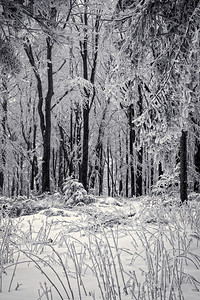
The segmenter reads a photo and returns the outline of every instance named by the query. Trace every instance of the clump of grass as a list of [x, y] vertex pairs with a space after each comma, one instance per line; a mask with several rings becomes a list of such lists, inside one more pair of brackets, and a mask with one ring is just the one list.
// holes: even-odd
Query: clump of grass
[[121, 299], [121, 292], [118, 275], [116, 269], [116, 263], [112, 249], [104, 231], [104, 239], [102, 235], [99, 239], [95, 234], [92, 241], [91, 237], [88, 245], [88, 250], [92, 263], [92, 267], [93, 273], [97, 280], [98, 286], [100, 290], [103, 299]]
[[[156, 205], [151, 208], [151, 213], [154, 217], [154, 222], [150, 223], [144, 223], [144, 218], [138, 220], [137, 226], [126, 232], [131, 232], [130, 236], [133, 237], [132, 233], [134, 230], [138, 237], [140, 253], [139, 257], [133, 255], [132, 265], [133, 269], [130, 273], [130, 278], [128, 282], [128, 288], [132, 295], [133, 299], [146, 299], [150, 300], [157, 299], [184, 299], [183, 289], [182, 287], [186, 279], [195, 287], [196, 292], [199, 292], [199, 286], [200, 282], [195, 278], [186, 273], [185, 269], [188, 264], [192, 264], [196, 269], [200, 269], [200, 256], [191, 251], [193, 243], [191, 232], [191, 230], [197, 232], [199, 227], [199, 221], [197, 216], [199, 216], [199, 208], [191, 205], [185, 205], [180, 207], [174, 206], [173, 208], [160, 205]], [[142, 278], [138, 279], [138, 272], [135, 272], [135, 268], [138, 264], [138, 257], [143, 259], [144, 265], [145, 265], [142, 270]], [[162, 222], [164, 217], [167, 222]], [[143, 210], [143, 216], [145, 211], [145, 207]]]
[[87, 250], [89, 254], [90, 261], [93, 263], [89, 266], [93, 273], [96, 278], [98, 287], [101, 294], [102, 299], [117, 299], [122, 300], [123, 296], [128, 294], [126, 284], [124, 267], [121, 259], [121, 255], [122, 249], [119, 248], [118, 242], [119, 234], [118, 230], [118, 226], [114, 229], [110, 228], [109, 231], [102, 226], [101, 225], [98, 232], [89, 231], [88, 236]]
[[38, 294], [39, 296], [37, 300], [42, 300], [44, 299], [49, 300], [53, 300], [53, 297], [51, 287], [48, 288], [47, 284], [45, 281], [43, 286], [41, 282], [40, 285], [40, 289], [38, 289]]
[[0, 294], [3, 290], [3, 274], [5, 273], [4, 266], [4, 265], [8, 263], [13, 262], [14, 258], [13, 259], [13, 254], [14, 250], [12, 246], [11, 245], [10, 240], [13, 228], [12, 219], [7, 216], [2, 216], [4, 217], [0, 216], [0, 261]]
[[32, 252], [36, 254], [41, 254], [44, 250], [46, 244], [50, 241], [51, 241], [50, 235], [52, 230], [53, 222], [52, 220], [50, 223], [47, 217], [45, 220], [42, 220], [42, 224], [39, 230], [37, 231], [35, 230], [34, 225], [34, 217], [32, 221], [28, 220], [28, 229], [25, 231], [18, 229], [18, 231], [15, 235], [14, 239], [19, 243], [17, 244], [23, 245], [26, 249], [28, 251]]
[[[51, 288], [48, 288], [46, 283], [40, 287], [38, 300], [52, 300], [54, 289], [61, 300], [68, 299], [82, 299], [89, 296], [93, 299], [100, 294], [102, 300], [121, 300], [125, 297], [137, 300], [171, 300], [184, 299], [183, 286], [185, 282], [189, 283], [196, 292], [200, 293], [200, 283], [197, 278], [187, 273], [187, 267], [192, 265], [195, 269], [200, 269], [200, 257], [194, 250], [194, 240], [198, 240], [199, 235], [200, 215], [199, 208], [193, 203], [179, 207], [177, 205], [163, 206], [160, 202], [151, 207], [151, 218], [146, 218], [144, 207], [140, 218], [128, 221], [124, 224], [118, 225], [112, 224], [112, 227], [106, 226], [96, 219], [96, 230], [89, 228], [84, 228], [84, 237], [77, 238], [67, 231], [62, 231], [53, 241], [49, 242], [50, 233], [53, 226], [46, 221], [38, 232], [35, 233], [31, 222], [28, 230], [24, 233], [20, 231], [18, 235], [10, 241], [10, 234], [8, 229], [4, 228], [2, 250], [7, 262], [10, 258], [5, 244], [22, 254], [13, 264], [14, 268], [10, 284], [11, 289], [13, 279], [16, 273], [17, 265], [26, 260], [33, 263], [42, 274]], [[88, 283], [88, 277], [92, 280], [96, 279], [96, 284], [93, 291], [89, 290]], [[124, 237], [126, 241], [130, 241], [129, 246], [122, 244], [120, 237]], [[28, 242], [24, 243], [26, 236], [29, 236]], [[61, 253], [59, 246], [63, 248]], [[12, 225], [8, 223], [8, 228]]]

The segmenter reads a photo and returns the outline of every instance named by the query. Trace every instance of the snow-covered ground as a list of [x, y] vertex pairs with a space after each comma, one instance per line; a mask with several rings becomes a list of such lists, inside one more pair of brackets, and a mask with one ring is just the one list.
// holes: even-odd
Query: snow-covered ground
[[200, 213], [199, 202], [191, 201], [188, 206], [167, 205], [165, 206], [157, 202], [153, 203], [146, 198], [141, 201], [131, 200], [121, 201], [111, 198], [99, 198], [96, 203], [85, 206], [78, 206], [71, 209], [51, 208], [43, 210], [36, 214], [12, 219], [2, 217], [0, 234], [1, 242], [0, 251], [1, 257], [0, 290], [0, 300], [27, 300], [106, 299], [148, 299], [178, 299], [195, 300], [200, 299]]

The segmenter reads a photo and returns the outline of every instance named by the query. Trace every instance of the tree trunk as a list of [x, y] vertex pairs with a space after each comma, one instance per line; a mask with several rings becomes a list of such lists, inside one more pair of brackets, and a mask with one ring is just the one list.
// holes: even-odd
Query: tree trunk
[[[138, 152], [137, 153], [137, 165], [136, 182], [136, 196], [141, 196], [143, 192], [143, 178], [142, 174], [143, 168], [142, 169], [143, 159], [143, 149], [142, 145]], [[138, 110], [137, 116], [141, 116], [142, 115], [143, 107], [143, 100], [142, 89], [140, 83], [138, 85], [138, 92], [139, 98], [137, 102]], [[140, 138], [139, 136], [138, 138]]]
[[62, 145], [60, 142], [59, 151], [59, 163], [58, 178], [58, 186], [62, 191], [62, 187], [64, 180], [64, 161], [63, 150]]
[[96, 72], [98, 53], [99, 30], [100, 22], [100, 17], [97, 13], [93, 30], [93, 35], [94, 39], [93, 40], [94, 44], [93, 45], [94, 47], [92, 53], [91, 69], [90, 76], [89, 71], [90, 64], [88, 64], [89, 57], [88, 48], [89, 43], [88, 24], [88, 20], [90, 19], [90, 15], [88, 15], [88, 1], [84, 0], [84, 11], [82, 20], [83, 22], [83, 40], [84, 41], [80, 42], [81, 48], [81, 54], [83, 65], [83, 78], [90, 81], [93, 86], [93, 93], [88, 89], [84, 86], [84, 96], [85, 100], [83, 104], [83, 136], [82, 155], [81, 170], [80, 179], [85, 189], [88, 190], [88, 169], [89, 147], [89, 120], [90, 110], [92, 106], [94, 100], [95, 94], [95, 90], [94, 85]]
[[102, 117], [101, 121], [99, 125], [97, 143], [94, 152], [95, 157], [94, 162], [95, 163], [90, 165], [90, 169], [88, 178], [90, 178], [90, 186], [93, 190], [94, 189], [96, 177], [98, 176], [99, 188], [99, 194], [100, 196], [103, 192], [103, 184], [104, 166], [105, 162], [103, 160], [103, 140], [105, 132], [105, 122], [107, 110], [109, 104], [109, 100], [108, 102], [103, 110]]
[[119, 132], [119, 162], [120, 160], [119, 173], [120, 173], [119, 176], [119, 195], [122, 195], [123, 193], [123, 179], [122, 181], [123, 175], [122, 170], [123, 166], [123, 162], [122, 149], [122, 145], [121, 136]]
[[52, 58], [52, 42], [50, 37], [49, 36], [46, 40], [47, 44], [47, 69], [48, 85], [48, 89], [47, 94], [45, 100], [45, 128], [43, 138], [43, 149], [42, 170], [42, 192], [49, 192], [50, 190], [50, 167], [51, 145], [51, 101], [54, 93], [53, 90], [53, 79]]
[[83, 108], [83, 138], [82, 155], [81, 174], [81, 181], [85, 189], [88, 190], [88, 165], [89, 147], [89, 110], [88, 103], [85, 103], [84, 107]]
[[107, 181], [108, 195], [109, 197], [111, 194], [110, 179], [110, 156], [109, 152], [110, 154], [109, 145], [109, 141], [107, 144]]
[[159, 162], [158, 169], [158, 174], [159, 178], [158, 176], [159, 180], [160, 180], [163, 174], [162, 164], [163, 163]]
[[74, 135], [73, 144], [75, 144], [76, 152], [75, 151], [73, 155], [75, 158], [75, 165], [73, 162], [73, 171], [72, 175], [76, 176], [75, 175], [77, 174], [80, 182], [81, 180], [81, 133], [82, 125], [81, 112], [81, 108], [78, 103], [77, 106], [77, 108], [75, 112], [75, 120], [74, 131]]
[[11, 197], [17, 196], [15, 194], [15, 189], [17, 185], [16, 183], [15, 185], [15, 173], [13, 169], [12, 183], [11, 190]]
[[53, 45], [50, 37], [46, 37], [47, 53], [47, 92], [45, 100], [45, 109], [43, 113], [43, 94], [42, 83], [35, 61], [31, 45], [28, 39], [24, 44], [24, 48], [30, 63], [33, 68], [34, 73], [37, 81], [38, 99], [38, 112], [40, 119], [40, 125], [43, 141], [43, 147], [42, 170], [42, 192], [50, 191], [50, 167], [51, 145], [51, 101], [54, 93], [53, 90], [53, 80], [52, 57], [52, 49]]
[[128, 136], [127, 134], [126, 141], [126, 164], [127, 168], [126, 173], [126, 196], [128, 199], [129, 195], [129, 174], [128, 161], [129, 163], [128, 156], [129, 158], [128, 151]]
[[1, 163], [2, 165], [0, 167], [0, 195], [3, 194], [4, 182], [4, 174], [6, 162], [6, 132], [7, 114], [7, 102], [8, 98], [7, 91], [7, 85], [5, 81], [3, 80], [2, 80], [3, 82], [2, 86], [3, 84], [2, 103], [2, 116], [1, 125], [2, 129], [1, 148], [1, 154], [0, 152], [1, 158]]
[[23, 169], [24, 163], [23, 156], [19, 156], [19, 165], [18, 163], [19, 167], [19, 195], [22, 196], [25, 192], [23, 183], [24, 183], [23, 175], [24, 175]]
[[99, 196], [103, 194], [103, 185], [104, 169], [103, 154], [103, 144], [101, 141], [99, 152], [100, 152], [99, 155], [99, 172], [98, 176], [99, 180]]
[[134, 172], [133, 157], [133, 144], [135, 140], [135, 131], [133, 127], [133, 123], [134, 111], [133, 104], [129, 104], [131, 105], [128, 107], [129, 127], [129, 145], [130, 163], [130, 167], [131, 185], [131, 198], [134, 194], [135, 196], [135, 176]]
[[60, 138], [59, 153], [59, 169], [58, 187], [62, 190], [63, 183], [65, 178], [64, 173], [64, 164], [66, 158], [67, 167], [68, 165], [69, 167], [69, 162], [67, 153], [65, 153], [66, 149], [65, 150], [64, 132], [63, 127], [60, 125], [58, 125], [60, 134]]
[[58, 149], [53, 148], [52, 151], [52, 164], [51, 162], [52, 170], [52, 174], [54, 186], [54, 190], [58, 185], [57, 171], [57, 167], [58, 155], [59, 151], [56, 150]]
[[143, 155], [143, 147], [141, 147], [141, 148], [137, 153], [137, 166], [136, 183], [136, 195], [137, 197], [142, 195], [142, 184], [143, 186], [142, 177], [142, 171]]
[[74, 174], [74, 169], [73, 162], [74, 154], [73, 149], [75, 145], [75, 139], [73, 137], [73, 127], [74, 129], [75, 132], [75, 125], [73, 126], [73, 111], [71, 107], [70, 116], [70, 136], [69, 140], [70, 148], [70, 152], [69, 157], [70, 155], [69, 164], [69, 176], [73, 176]]
[[33, 150], [33, 157], [31, 163], [31, 181], [30, 188], [33, 192], [36, 184], [36, 190], [39, 191], [39, 185], [37, 181], [38, 171], [38, 165], [36, 153], [36, 138], [37, 130], [37, 126], [38, 125], [34, 124], [33, 131], [33, 147], [32, 152]]
[[182, 130], [182, 134], [180, 140], [180, 198], [182, 203], [187, 202], [188, 197], [187, 192], [187, 131]]
[[[195, 170], [197, 173], [199, 178], [200, 174], [200, 145], [199, 141], [196, 141], [196, 152], [194, 156], [194, 160]], [[196, 192], [200, 192], [200, 183], [199, 181], [200, 179], [196, 179], [198, 180], [195, 180], [194, 185], [194, 191]]]

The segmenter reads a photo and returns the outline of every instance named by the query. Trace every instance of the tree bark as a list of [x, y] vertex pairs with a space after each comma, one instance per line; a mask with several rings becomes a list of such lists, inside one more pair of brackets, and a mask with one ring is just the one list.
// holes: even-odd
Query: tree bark
[[[138, 152], [137, 153], [137, 165], [136, 182], [136, 196], [141, 196], [143, 192], [143, 178], [142, 174], [143, 168], [142, 169], [143, 159], [143, 149], [142, 145]], [[138, 110], [137, 116], [141, 116], [142, 115], [143, 107], [143, 98], [141, 85], [139, 82], [138, 87], [138, 92], [139, 98], [137, 102]]]
[[86, 103], [83, 108], [83, 138], [82, 155], [81, 174], [81, 181], [85, 189], [88, 190], [88, 165], [89, 147], [89, 110], [88, 103]]
[[[84, 94], [85, 100], [83, 104], [83, 135], [82, 156], [81, 171], [80, 178], [81, 182], [86, 190], [88, 190], [88, 156], [89, 148], [88, 150], [89, 144], [89, 115], [90, 111], [89, 104], [89, 98], [90, 94], [86, 87], [85, 89], [84, 87]], [[83, 78], [88, 81], [88, 27], [88, 20], [87, 9], [88, 9], [87, 5], [86, 0], [85, 1], [85, 9], [83, 17], [84, 19], [84, 39], [82, 45], [83, 49], [81, 55], [82, 53], [83, 69]]]
[[103, 143], [101, 142], [99, 153], [99, 175], [98, 173], [99, 177], [98, 175], [99, 179], [99, 196], [103, 194], [103, 186], [104, 170], [103, 154]]
[[93, 93], [84, 86], [84, 100], [82, 111], [83, 109], [83, 134], [82, 157], [80, 179], [85, 189], [88, 190], [88, 169], [89, 147], [89, 120], [90, 110], [92, 106], [94, 100], [95, 94], [95, 90], [94, 85], [96, 72], [98, 53], [99, 32], [100, 20], [100, 15], [97, 13], [94, 25], [94, 42], [93, 59], [91, 63], [91, 72], [89, 76], [88, 52], [88, 44], [89, 39], [88, 34], [88, 1], [84, 0], [83, 25], [83, 42], [80, 42], [81, 48], [81, 54], [83, 65], [83, 78], [90, 81], [93, 86]]
[[37, 81], [38, 99], [38, 112], [40, 119], [40, 124], [41, 132], [43, 140], [43, 147], [42, 170], [42, 192], [50, 192], [50, 167], [51, 145], [51, 101], [54, 93], [53, 88], [53, 79], [52, 56], [52, 50], [53, 44], [51, 38], [47, 36], [46, 40], [47, 62], [47, 93], [45, 99], [45, 107], [43, 113], [43, 105], [44, 103], [42, 83], [40, 75], [37, 69], [32, 49], [32, 48], [30, 43], [28, 39], [24, 44], [24, 48], [30, 63], [33, 68], [34, 73]]
[[81, 108], [78, 103], [77, 106], [75, 113], [75, 119], [73, 143], [75, 144], [76, 152], [74, 152], [74, 155], [76, 163], [75, 166], [73, 164], [73, 171], [72, 175], [74, 175], [74, 177], [77, 172], [78, 174], [79, 181], [81, 181], [81, 138], [82, 120]]
[[[194, 160], [195, 170], [197, 173], [199, 177], [200, 175], [200, 145], [199, 141], [196, 141], [196, 151], [194, 156]], [[194, 185], [194, 191], [196, 192], [200, 192], [200, 184], [199, 180], [195, 180]]]
[[45, 100], [45, 128], [43, 138], [43, 149], [42, 170], [42, 192], [49, 192], [50, 190], [50, 167], [51, 145], [51, 101], [54, 93], [53, 88], [53, 78], [52, 57], [52, 42], [50, 37], [47, 37], [46, 41], [47, 45], [47, 71], [48, 85], [48, 89], [47, 94]]
[[137, 197], [142, 195], [142, 188], [143, 184], [142, 177], [142, 171], [143, 155], [143, 147], [141, 147], [141, 148], [137, 153], [137, 166], [136, 183], [136, 195]]
[[126, 196], [128, 199], [129, 195], [129, 169], [128, 165], [129, 161], [128, 146], [128, 135], [127, 133], [126, 140], [126, 164], [127, 168], [126, 173]]
[[39, 190], [39, 184], [37, 178], [39, 170], [38, 169], [38, 163], [36, 153], [36, 138], [37, 130], [37, 126], [38, 125], [34, 124], [33, 129], [33, 150], [32, 148], [33, 153], [33, 157], [31, 163], [31, 180], [30, 189], [33, 191], [36, 186], [37, 193]]
[[2, 116], [1, 125], [2, 129], [1, 148], [1, 157], [0, 176], [0, 195], [3, 194], [4, 182], [4, 174], [6, 162], [6, 132], [7, 114], [7, 85], [5, 81], [3, 80], [2, 80], [3, 82], [2, 86], [3, 85], [2, 108]]
[[71, 176], [70, 171], [70, 162], [68, 152], [65, 146], [65, 136], [63, 127], [60, 125], [58, 125], [60, 134], [60, 138], [59, 153], [59, 173], [58, 186], [61, 190], [65, 177], [65, 164], [67, 165], [68, 175]]
[[112, 195], [111, 194], [110, 179], [110, 154], [109, 154], [110, 152], [109, 147], [110, 149], [109, 144], [109, 142], [107, 142], [107, 182], [108, 196]]
[[130, 104], [130, 106], [128, 108], [129, 127], [129, 145], [130, 163], [130, 168], [131, 186], [131, 198], [134, 194], [135, 196], [135, 177], [133, 161], [133, 144], [135, 141], [135, 131], [133, 125], [134, 111], [133, 104]]
[[123, 163], [122, 150], [122, 146], [121, 137], [119, 133], [119, 150], [120, 162], [119, 173], [120, 171], [119, 186], [119, 195], [122, 195], [123, 191], [123, 179], [122, 181], [123, 175], [122, 171]]
[[163, 174], [162, 164], [163, 163], [159, 162], [158, 169], [158, 174], [159, 178], [158, 176], [159, 180], [160, 180]]
[[182, 134], [180, 140], [180, 198], [182, 203], [187, 202], [188, 198], [187, 187], [187, 131], [183, 130], [182, 129]]
[[95, 185], [95, 181], [98, 174], [99, 191], [99, 195], [101, 195], [103, 192], [103, 183], [104, 167], [105, 161], [103, 161], [103, 148], [104, 150], [103, 144], [103, 140], [105, 133], [105, 125], [106, 115], [109, 103], [109, 100], [108, 102], [103, 110], [101, 121], [99, 125], [97, 143], [94, 152], [95, 157], [94, 162], [94, 164], [91, 164], [89, 174], [91, 175], [87, 177], [91, 178], [90, 179], [90, 188], [93, 189], [94, 189]]
[[70, 116], [70, 137], [69, 139], [70, 151], [69, 168], [69, 176], [70, 176], [74, 175], [74, 171], [73, 160], [75, 153], [74, 154], [73, 149], [75, 145], [75, 140], [73, 136], [74, 135], [73, 130], [73, 128], [75, 133], [75, 126], [76, 128], [75, 124], [76, 125], [75, 123], [73, 127], [73, 111], [71, 107]]

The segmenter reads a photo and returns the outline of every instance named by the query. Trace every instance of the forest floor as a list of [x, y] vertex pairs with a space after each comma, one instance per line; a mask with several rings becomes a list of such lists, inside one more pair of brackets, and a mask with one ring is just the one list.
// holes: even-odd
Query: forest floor
[[[18, 210], [15, 205], [15, 217], [8, 217], [11, 210], [0, 201], [2, 207], [0, 225], [0, 300], [34, 300], [101, 299], [105, 300], [130, 299], [145, 300], [166, 299], [173, 300], [177, 299], [194, 300], [200, 299], [200, 203], [195, 195], [186, 205], [179, 206], [176, 200], [164, 197], [144, 197], [140, 199], [116, 199], [109, 197], [98, 197], [96, 202], [89, 205], [78, 205], [72, 208], [63, 208], [63, 204], [58, 195], [30, 201], [26, 200], [21, 201], [23, 207]], [[9, 199], [10, 207], [14, 207]], [[22, 213], [25, 206], [26, 212]]]

